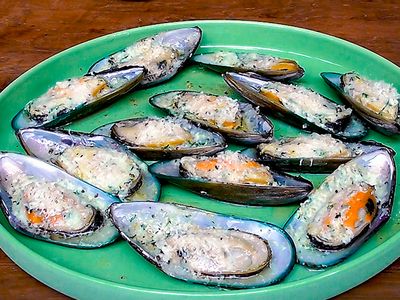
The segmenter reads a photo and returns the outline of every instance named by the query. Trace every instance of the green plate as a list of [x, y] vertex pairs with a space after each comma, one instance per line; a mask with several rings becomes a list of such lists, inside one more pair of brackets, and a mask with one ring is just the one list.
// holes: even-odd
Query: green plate
[[[93, 250], [73, 249], [35, 240], [18, 233], [11, 228], [2, 214], [0, 214], [0, 246], [7, 255], [27, 272], [49, 286], [72, 297], [84, 299], [130, 298], [147, 299], [176, 299], [181, 296], [222, 299], [230, 299], [301, 298], [324, 298], [334, 296], [363, 282], [383, 269], [399, 257], [400, 237], [400, 215], [399, 196], [397, 196], [390, 221], [382, 228], [352, 256], [342, 263], [322, 271], [311, 270], [297, 265], [284, 281], [274, 286], [244, 290], [226, 290], [183, 282], [169, 277], [148, 262], [121, 240], [104, 248]], [[69, 49], [41, 63], [20, 77], [0, 94], [0, 140], [2, 150], [23, 152], [10, 126], [11, 119], [30, 99], [43, 93], [57, 81], [74, 76], [82, 75], [92, 63], [106, 55], [127, 46], [137, 39], [162, 31], [197, 25], [202, 28], [204, 35], [199, 52], [224, 49], [252, 50], [297, 60], [306, 69], [306, 75], [299, 83], [313, 88], [331, 98], [337, 99], [335, 94], [318, 75], [323, 71], [345, 72], [355, 70], [373, 79], [381, 79], [394, 83], [399, 91], [400, 69], [385, 59], [365, 49], [345, 41], [312, 31], [279, 25], [251, 22], [229, 21], [195, 21], [189, 22], [163, 24], [124, 31], [96, 39]], [[202, 90], [210, 93], [235, 95], [224, 83], [220, 75], [191, 64], [171, 80], [161, 85], [128, 94], [110, 107], [72, 124], [69, 128], [85, 131], [89, 131], [103, 124], [124, 118], [163, 114], [149, 105], [148, 98], [154, 94], [174, 89], [185, 89]], [[199, 197], [191, 193], [169, 185], [163, 185], [162, 200], [183, 203], [210, 210], [270, 222], [282, 226], [296, 208], [296, 205], [281, 207], [247, 207], [229, 204]], [[400, 153], [399, 137], [387, 137], [372, 131], [367, 137], [389, 145]], [[299, 131], [273, 118], [277, 136], [298, 134]], [[324, 176], [308, 175], [317, 187]]]

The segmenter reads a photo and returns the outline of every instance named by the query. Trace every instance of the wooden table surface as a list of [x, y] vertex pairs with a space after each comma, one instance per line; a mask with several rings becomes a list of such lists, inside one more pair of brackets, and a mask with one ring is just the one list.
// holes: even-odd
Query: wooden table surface
[[[239, 19], [278, 23], [296, 26], [318, 31], [339, 37], [363, 46], [400, 65], [400, 1], [307, 1], [303, 0], [289, 1], [262, 1], [246, 0], [212, 1], [208, 0], [196, 1], [169, 0], [155, 1], [102, 1], [98, 0], [82, 1], [50, 1], [40, 0], [18, 1], [0, 0], [0, 91], [21, 74], [43, 60], [65, 49], [82, 42], [113, 32], [135, 27], [166, 22], [202, 19]], [[66, 297], [40, 283], [21, 270], [0, 250], [0, 299], [65, 299]], [[374, 278], [337, 297], [339, 299], [400, 299], [400, 259]]]

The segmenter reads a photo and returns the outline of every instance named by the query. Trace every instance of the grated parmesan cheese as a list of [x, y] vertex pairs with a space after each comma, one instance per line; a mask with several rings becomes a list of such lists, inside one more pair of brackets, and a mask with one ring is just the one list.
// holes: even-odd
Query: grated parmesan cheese
[[129, 195], [132, 189], [138, 184], [138, 179], [141, 177], [139, 168], [133, 160], [125, 153], [111, 149], [106, 149], [94, 147], [79, 146], [75, 146], [66, 149], [57, 159], [56, 163], [69, 173], [94, 185], [105, 191], [122, 196]]
[[350, 117], [352, 110], [341, 105], [339, 105], [325, 98], [319, 94], [309, 89], [299, 86], [284, 84], [277, 82], [266, 82], [260, 91], [268, 98], [268, 96], [272, 95], [274, 101], [278, 101], [280, 105], [284, 106], [286, 110], [290, 111], [315, 124], [323, 128], [327, 128], [327, 125], [331, 123], [337, 123], [341, 120]]

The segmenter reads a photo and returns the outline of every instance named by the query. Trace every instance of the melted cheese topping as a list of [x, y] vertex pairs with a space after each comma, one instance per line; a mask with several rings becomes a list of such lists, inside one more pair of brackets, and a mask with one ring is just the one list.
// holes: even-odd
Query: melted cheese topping
[[315, 239], [326, 245], [333, 246], [339, 246], [344, 244], [344, 240], [347, 244], [355, 237], [361, 233], [363, 229], [371, 223], [376, 213], [376, 201], [373, 187], [365, 185], [359, 186], [351, 186], [347, 189], [335, 194], [326, 206], [322, 207], [316, 214], [313, 220], [308, 226], [307, 233]]
[[[124, 221], [121, 229], [133, 242], [141, 247], [155, 258], [157, 262], [165, 268], [177, 272], [183, 271], [195, 274], [201, 273], [209, 275], [235, 274], [256, 272], [266, 266], [274, 255], [268, 246], [268, 242], [256, 235], [242, 231], [228, 230], [216, 227], [201, 227], [192, 221], [193, 216], [190, 210], [180, 213], [170, 209], [153, 211], [144, 209], [129, 214], [129, 220]], [[211, 225], [213, 220], [211, 215]], [[201, 216], [206, 218], [210, 216]]]
[[176, 61], [186, 54], [178, 48], [173, 47], [170, 45], [166, 45], [160, 44], [159, 40], [153, 37], [144, 39], [130, 46], [125, 49], [110, 56], [109, 60], [110, 68], [114, 65], [119, 67], [128, 66], [145, 66], [147, 71], [145, 78], [149, 79], [163, 76], [167, 74], [171, 69], [175, 68]]
[[184, 94], [178, 99], [175, 102], [176, 107], [183, 113], [193, 114], [198, 119], [204, 120], [215, 126], [222, 128], [235, 129], [241, 125], [241, 120], [239, 108], [239, 103], [231, 98], [224, 96], [213, 96], [202, 94], [193, 95], [188, 93], [189, 94]]
[[77, 196], [64, 188], [53, 183], [49, 183], [45, 182], [41, 183], [35, 182], [27, 185], [24, 189], [22, 198], [22, 202], [26, 212], [28, 223], [32, 226], [54, 231], [58, 231], [71, 232], [83, 230], [89, 226], [94, 215], [94, 209], [83, 205], [78, 201]]
[[83, 231], [90, 226], [93, 221], [95, 210], [88, 205], [92, 199], [79, 188], [77, 190], [68, 182], [63, 181], [49, 182], [42, 180], [38, 180], [19, 171], [16, 177], [13, 176], [7, 183], [7, 192], [12, 196], [12, 210], [15, 217], [25, 226], [28, 231], [35, 232], [39, 229], [53, 231], [74, 232]]
[[227, 151], [212, 157], [184, 157], [180, 159], [181, 167], [187, 172], [190, 177], [205, 178], [213, 181], [220, 182], [259, 185], [272, 185], [274, 181], [273, 177], [269, 171], [269, 168], [258, 163], [236, 152]]
[[165, 257], [169, 257], [169, 262], [178, 265], [185, 265], [185, 267], [194, 272], [214, 276], [226, 275], [247, 274], [256, 272], [266, 267], [269, 261], [271, 254], [266, 242], [259, 237], [245, 232], [213, 229], [209, 229], [198, 232], [189, 232], [185, 234], [179, 234], [166, 238], [164, 246], [161, 250]]
[[282, 158], [333, 158], [338, 157], [342, 158], [354, 156], [351, 150], [341, 141], [333, 138], [329, 135], [321, 135], [314, 133], [307, 136], [305, 135], [294, 138], [284, 139], [280, 141], [273, 142], [266, 144], [260, 144], [259, 149], [261, 154], [266, 154], [270, 156]]
[[179, 146], [191, 143], [193, 137], [190, 132], [182, 128], [181, 124], [165, 119], [152, 119], [137, 123], [132, 126], [126, 125], [125, 124], [117, 125], [114, 130], [123, 140], [127, 141], [131, 144], [149, 147], [152, 148], [179, 148]]
[[[320, 210], [328, 206], [333, 196], [339, 193], [343, 195], [344, 191], [352, 190], [351, 186], [361, 187], [366, 186], [374, 187], [374, 195], [378, 209], [381, 209], [381, 204], [387, 200], [390, 193], [390, 180], [387, 163], [383, 155], [378, 157], [373, 158], [371, 162], [363, 162], [359, 160], [352, 160], [345, 164], [340, 166], [332, 174], [328, 176], [318, 189], [313, 190], [309, 195], [307, 200], [299, 205], [300, 207], [295, 216], [303, 224], [310, 224]], [[305, 232], [295, 229], [289, 227], [290, 235], [297, 241], [301, 242], [305, 247], [309, 247], [307, 240], [303, 240]], [[342, 243], [347, 244], [354, 238], [354, 234], [353, 230], [347, 229], [345, 234], [342, 238]]]
[[54, 119], [59, 115], [70, 111], [83, 104], [92, 102], [96, 100], [101, 96], [107, 93], [110, 89], [106, 82], [99, 77], [93, 76], [87, 76], [79, 78], [75, 78], [60, 82], [57, 82], [55, 86], [50, 89], [43, 95], [27, 104], [26, 109], [32, 118], [42, 120], [49, 121]]
[[139, 169], [135, 162], [126, 154], [115, 150], [92, 147], [78, 146], [74, 146], [66, 149], [57, 159], [56, 163], [69, 173], [94, 185], [105, 191], [122, 196], [129, 195], [138, 182], [140, 175]]
[[375, 81], [369, 80], [354, 73], [346, 73], [342, 77], [345, 93], [364, 109], [376, 116], [389, 121], [394, 121], [398, 118], [400, 95], [392, 85], [381, 81]]
[[325, 129], [329, 123], [336, 123], [350, 116], [353, 110], [337, 104], [323, 97], [319, 94], [309, 89], [299, 86], [284, 84], [277, 82], [266, 82], [264, 86], [261, 89], [261, 93], [271, 101], [298, 115], [312, 123], [316, 124]]

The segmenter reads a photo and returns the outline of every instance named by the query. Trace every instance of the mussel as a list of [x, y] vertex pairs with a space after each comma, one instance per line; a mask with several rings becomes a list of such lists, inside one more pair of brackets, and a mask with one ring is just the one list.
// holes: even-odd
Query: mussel
[[372, 81], [353, 72], [343, 74], [328, 72], [322, 72], [321, 76], [327, 84], [337, 91], [342, 97], [358, 114], [361, 118], [367, 122], [370, 126], [378, 131], [387, 135], [400, 134], [400, 95], [396, 88], [389, 84], [382, 81]]
[[292, 172], [323, 173], [330, 173], [335, 170], [338, 166], [360, 155], [384, 148], [391, 152], [392, 150], [384, 145], [373, 141], [349, 142], [344, 142], [334, 138], [329, 135], [322, 135], [315, 133], [308, 135], [301, 135], [297, 137], [286, 137], [263, 144], [258, 145], [256, 149], [248, 149], [241, 152], [247, 155], [251, 156], [259, 162], [265, 163], [275, 169]]
[[118, 203], [118, 199], [68, 174], [56, 167], [34, 158], [18, 154], [1, 152], [0, 157], [0, 189], [1, 207], [11, 226], [18, 231], [31, 237], [67, 246], [81, 248], [92, 248], [104, 246], [114, 241], [118, 236], [118, 232], [112, 224], [106, 211], [112, 203]]
[[292, 238], [296, 247], [298, 263], [314, 268], [322, 268], [336, 264], [343, 260], [353, 253], [376, 231], [388, 221], [391, 212], [396, 182], [396, 175], [395, 164], [391, 153], [384, 149], [362, 155], [341, 166], [324, 180], [321, 186], [311, 192], [308, 198], [293, 215], [285, 226], [285, 230]]
[[245, 205], [279, 205], [297, 202], [305, 198], [312, 189], [312, 183], [300, 177], [296, 177], [286, 174], [272, 171], [266, 166], [261, 165], [251, 158], [237, 152], [225, 151], [210, 157], [203, 156], [197, 157], [192, 156], [168, 161], [164, 161], [153, 164], [149, 168], [152, 173], [158, 177], [205, 197], [209, 197], [223, 201]]
[[22, 145], [28, 154], [39, 158], [47, 162], [52, 163], [62, 168], [71, 174], [101, 189], [118, 197], [124, 202], [149, 200], [158, 201], [160, 194], [160, 185], [158, 181], [148, 170], [147, 165], [125, 147], [108, 137], [70, 131], [54, 131], [32, 128], [18, 130], [17, 135], [20, 140]]
[[366, 135], [367, 130], [361, 121], [353, 114], [351, 109], [335, 103], [321, 95], [309, 89], [299, 86], [272, 81], [249, 74], [240, 74], [228, 72], [222, 76], [227, 84], [240, 93], [244, 98], [266, 110], [266, 112], [279, 117], [286, 122], [302, 129], [311, 130], [330, 134], [341, 139], [354, 140], [359, 139]]
[[183, 28], [163, 32], [144, 38], [125, 48], [98, 61], [89, 69], [88, 73], [95, 73], [107, 70], [111, 70], [125, 66], [139, 65], [145, 67], [147, 71], [140, 85], [147, 86], [157, 84], [169, 79], [177, 73], [179, 69], [183, 67], [184, 63], [191, 57], [196, 50], [201, 40], [202, 32], [199, 27], [194, 27], [190, 28]]
[[273, 134], [273, 124], [248, 103], [243, 103], [226, 96], [220, 96], [191, 91], [172, 91], [156, 95], [150, 98], [150, 103], [156, 107], [164, 110], [173, 115], [181, 116], [201, 125], [221, 133], [229, 139], [238, 143], [251, 144], [265, 142], [271, 139]]
[[304, 69], [294, 60], [280, 58], [268, 55], [251, 52], [245, 53], [241, 53], [229, 51], [219, 51], [217, 52], [200, 54], [193, 56], [193, 61], [194, 61], [215, 71], [223, 73], [231, 71], [236, 72], [253, 72], [265, 77], [275, 80], [284, 81], [293, 80], [301, 78], [304, 74]]
[[220, 134], [201, 129], [185, 119], [174, 117], [159, 118], [153, 117], [148, 117], [144, 118], [136, 118], [114, 122], [102, 126], [94, 130], [92, 133], [110, 136], [116, 140], [126, 145], [133, 152], [145, 160], [156, 160], [177, 158], [188, 155], [211, 155], [225, 149], [227, 145], [224, 139]]
[[266, 286], [279, 282], [291, 271], [295, 261], [293, 243], [286, 233], [275, 225], [247, 219], [242, 219], [210, 212], [182, 205], [162, 203], [135, 202], [137, 203], [125, 203], [111, 206], [110, 213], [112, 220], [124, 239], [145, 258], [167, 274], [178, 279], [195, 283], [232, 288], [250, 288]]
[[141, 81], [145, 72], [144, 68], [140, 67], [125, 67], [118, 69], [90, 74], [81, 77], [73, 78], [58, 82], [45, 93], [39, 97], [28, 102], [25, 106], [12, 120], [12, 127], [16, 130], [29, 127], [52, 127], [64, 124], [89, 114], [113, 102], [115, 98], [128, 92]]

